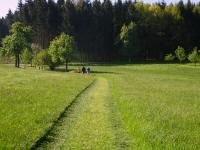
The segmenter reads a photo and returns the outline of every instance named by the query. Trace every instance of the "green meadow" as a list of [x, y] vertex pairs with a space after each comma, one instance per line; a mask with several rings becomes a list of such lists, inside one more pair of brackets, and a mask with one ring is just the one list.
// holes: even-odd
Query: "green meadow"
[[[37, 70], [29, 67], [25, 69], [17, 69], [9, 65], [0, 65], [0, 149], [81, 149], [113, 150], [120, 149], [136, 149], [140, 150], [157, 149], [200, 149], [200, 66], [195, 67], [191, 65], [169, 64], [99, 64], [90, 66], [93, 72], [91, 75], [83, 75], [78, 73], [57, 71]], [[77, 66], [68, 66], [73, 70]]]
[[28, 149], [41, 137], [42, 137], [57, 119], [59, 116], [65, 109], [75, 99], [77, 95], [87, 87], [92, 81], [92, 77], [86, 76], [85, 77], [75, 74], [66, 74], [62, 72], [56, 72], [42, 71], [26, 69], [16, 69], [10, 66], [1, 65], [0, 68], [0, 120], [1, 118], [0, 127], [0, 149]]

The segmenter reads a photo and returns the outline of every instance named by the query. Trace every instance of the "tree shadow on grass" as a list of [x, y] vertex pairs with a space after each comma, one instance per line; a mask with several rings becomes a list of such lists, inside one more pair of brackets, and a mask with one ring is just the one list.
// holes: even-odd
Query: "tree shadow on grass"
[[118, 72], [114, 72], [102, 71], [93, 71], [90, 73], [95, 74], [117, 74], [115, 75], [123, 74]]
[[58, 72], [62, 72], [65, 73], [73, 71], [75, 69], [68, 69], [67, 72], [65, 68], [56, 68], [53, 70], [48, 69], [48, 71]]
[[[66, 71], [65, 68], [61, 67], [57, 67], [59, 68], [56, 68], [53, 70], [48, 69], [48, 71], [59, 72], [67, 73], [70, 72], [74, 72], [75, 74], [76, 68], [71, 68]], [[118, 75], [123, 73], [108, 71], [101, 71], [93, 70], [92, 69], [91, 74], [117, 74], [115, 75], [119, 74]], [[81, 72], [80, 74], [82, 74]]]
[[[114, 62], [116, 61], [110, 62], [93, 62], [77, 63], [70, 63], [70, 66], [84, 66], [82, 65], [89, 66], [114, 66], [129, 65], [142, 65], [157, 64], [169, 64], [169, 62], [162, 61], [150, 60], [145, 60], [141, 61], [135, 61], [131, 62], [123, 61], [119, 62], [121, 61]], [[175, 62], [170, 62], [170, 64], [179, 64], [179, 62], [177, 61], [173, 61]]]

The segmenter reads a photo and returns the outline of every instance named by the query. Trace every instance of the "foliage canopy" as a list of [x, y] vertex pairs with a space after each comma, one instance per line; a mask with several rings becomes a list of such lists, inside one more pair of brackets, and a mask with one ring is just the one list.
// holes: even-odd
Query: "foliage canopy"
[[68, 64], [72, 59], [75, 53], [76, 47], [75, 41], [73, 37], [69, 35], [62, 33], [62, 34], [54, 39], [51, 43], [49, 49], [49, 53], [51, 56], [54, 63], [58, 62], [62, 62], [66, 64], [66, 72], [68, 68]]
[[11, 34], [7, 36], [3, 39], [3, 54], [6, 55], [11, 55], [15, 57], [15, 66], [18, 67], [19, 67], [20, 61], [20, 55], [23, 53], [24, 49], [28, 49], [29, 50], [31, 49], [31, 45], [32, 31], [31, 27], [25, 25], [25, 24], [18, 22], [17, 22], [13, 24], [11, 30]]

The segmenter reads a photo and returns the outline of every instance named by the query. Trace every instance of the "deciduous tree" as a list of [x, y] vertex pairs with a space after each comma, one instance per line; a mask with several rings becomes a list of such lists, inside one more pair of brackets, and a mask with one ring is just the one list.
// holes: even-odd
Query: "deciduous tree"
[[20, 56], [25, 48], [30, 49], [31, 45], [32, 30], [31, 27], [27, 26], [22, 23], [18, 22], [17, 22], [12, 25], [11, 34], [7, 36], [3, 39], [3, 44], [4, 54], [10, 54], [14, 56], [15, 58], [15, 67], [19, 67], [20, 65]]
[[65, 63], [66, 67], [66, 72], [68, 69], [68, 64], [72, 59], [76, 49], [76, 46], [74, 38], [72, 36], [62, 33], [64, 34], [62, 34], [54, 39], [51, 43], [49, 49], [49, 53], [51, 56], [54, 63], [58, 62], [62, 62]]
[[135, 23], [131, 22], [128, 26], [126, 25], [123, 26], [121, 30], [120, 37], [121, 40], [124, 46], [124, 48], [122, 54], [127, 55], [125, 56], [129, 56], [129, 61], [131, 61], [131, 56], [133, 56], [139, 49], [138, 44], [139, 46], [138, 40], [137, 25]]

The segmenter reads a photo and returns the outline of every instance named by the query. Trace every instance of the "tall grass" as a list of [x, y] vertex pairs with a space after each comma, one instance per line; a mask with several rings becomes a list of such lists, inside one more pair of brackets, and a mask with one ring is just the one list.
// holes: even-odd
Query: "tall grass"
[[[128, 139], [124, 146], [130, 146], [134, 149], [200, 149], [200, 68], [188, 65], [166, 64], [153, 64], [124, 65], [92, 66], [91, 68], [95, 75], [84, 75], [72, 73], [68, 73], [15, 69], [4, 65], [0, 65], [0, 149], [6, 148], [27, 149], [31, 147], [49, 128], [53, 122], [78, 93], [93, 81], [94, 77], [104, 77], [104, 81], [99, 80], [99, 84], [93, 87], [91, 91], [85, 95], [75, 107], [73, 117], [70, 119], [80, 120], [80, 124], [73, 124], [75, 128], [66, 125], [66, 129], [69, 134], [63, 148], [70, 146], [81, 148], [80, 144], [84, 143], [84, 136], [88, 134], [91, 139], [88, 143], [93, 144], [92, 140], [98, 140], [99, 136], [93, 136], [92, 133], [100, 130], [101, 135], [107, 134], [113, 136], [118, 135], [116, 144], [111, 147], [117, 147], [119, 143], [125, 142], [119, 138]], [[106, 112], [103, 117], [106, 121], [100, 117], [96, 117], [92, 114], [86, 112], [97, 111], [102, 113]], [[120, 121], [120, 126], [112, 127], [116, 124], [116, 120]], [[93, 148], [100, 149], [97, 141]], [[101, 130], [101, 125], [106, 127], [105, 130]], [[112, 112], [117, 113], [114, 118]], [[125, 135], [116, 134], [115, 131]], [[88, 116], [93, 117], [92, 121]], [[106, 98], [101, 95], [106, 94]], [[110, 121], [109, 129], [107, 127]], [[113, 139], [109, 139], [113, 143]]]
[[58, 117], [61, 112], [67, 107], [76, 96], [79, 93], [88, 85], [92, 82], [93, 78], [92, 76], [82, 76], [78, 74], [53, 72], [32, 70], [30, 69], [22, 70], [24, 69], [15, 69], [7, 65], [0, 65], [0, 131], [0, 149], [28, 149], [42, 136], [43, 136], [48, 129]]
[[200, 101], [200, 69], [186, 66], [172, 65], [132, 65], [128, 66], [122, 66], [114, 69], [122, 74], [116, 77], [109, 76], [112, 87], [113, 94], [113, 98], [116, 102], [124, 123], [124, 128], [126, 128], [129, 135], [132, 140], [132, 147], [139, 149], [200, 149]]

